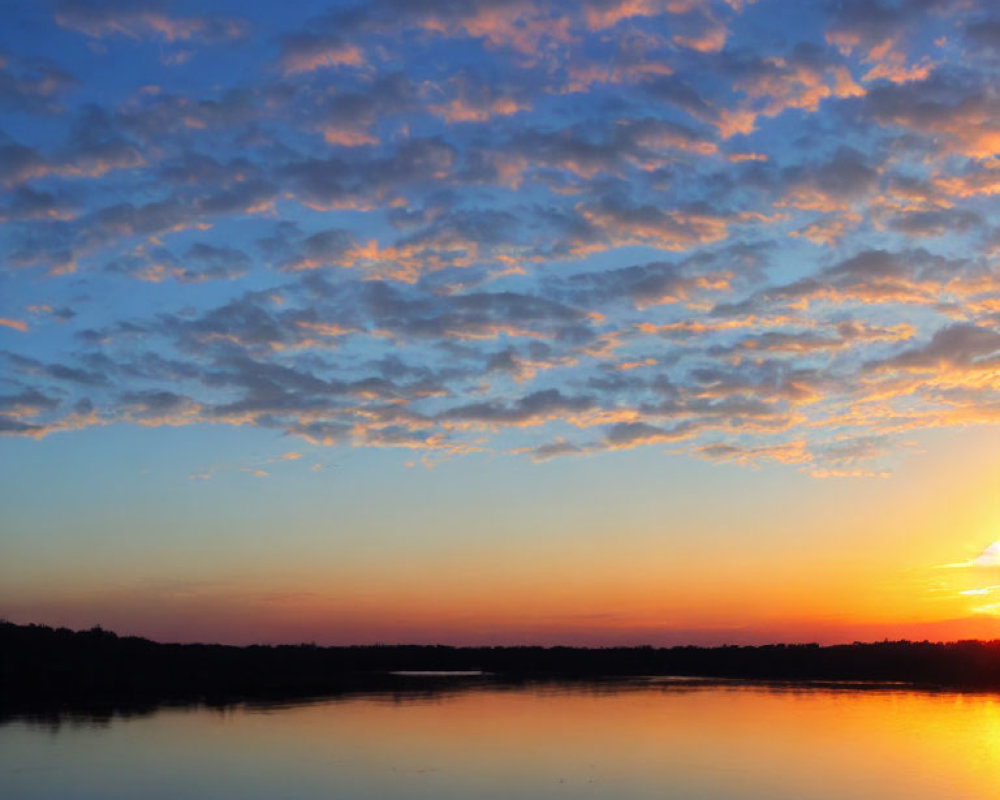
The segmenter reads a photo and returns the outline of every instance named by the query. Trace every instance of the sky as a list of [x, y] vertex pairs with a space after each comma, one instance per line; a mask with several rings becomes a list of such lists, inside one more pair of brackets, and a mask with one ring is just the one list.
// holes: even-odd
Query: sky
[[1000, 637], [1000, 10], [969, 0], [800, 1], [796, 0], [387, 0], [295, 3], [0, 0], [0, 573], [0, 618], [81, 628], [94, 625], [170, 641], [636, 644]]

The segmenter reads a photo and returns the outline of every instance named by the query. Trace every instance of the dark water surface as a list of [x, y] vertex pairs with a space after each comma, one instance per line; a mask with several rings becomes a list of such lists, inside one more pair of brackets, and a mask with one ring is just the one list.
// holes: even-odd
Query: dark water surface
[[646, 798], [799, 800], [980, 799], [1000, 797], [1000, 695], [928, 693], [896, 688], [869, 690], [654, 681], [632, 685], [499, 688], [494, 686], [423, 695], [372, 695], [283, 705], [161, 708], [145, 715], [18, 717], [0, 723], [0, 796], [6, 800], [230, 799], [329, 798], [364, 800], [483, 798]]

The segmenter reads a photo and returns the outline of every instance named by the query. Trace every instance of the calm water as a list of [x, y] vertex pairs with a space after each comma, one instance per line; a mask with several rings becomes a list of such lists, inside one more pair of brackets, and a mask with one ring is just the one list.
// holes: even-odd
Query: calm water
[[671, 798], [725, 800], [736, 798], [860, 800], [893, 798], [947, 800], [1000, 797], [1000, 697], [903, 691], [775, 689], [738, 685], [675, 686], [662, 684], [624, 690], [481, 689], [425, 698], [366, 697], [269, 708], [166, 708], [143, 717], [47, 722], [16, 720], [0, 724], [0, 798], [49, 800], [163, 798], [189, 799], [322, 798], [386, 800], [424, 798]]

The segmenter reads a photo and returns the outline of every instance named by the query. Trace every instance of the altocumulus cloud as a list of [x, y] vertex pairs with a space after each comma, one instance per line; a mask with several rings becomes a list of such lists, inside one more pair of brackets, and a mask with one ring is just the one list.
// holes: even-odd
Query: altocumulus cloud
[[[231, 424], [261, 427], [325, 446], [394, 448], [430, 461], [487, 450], [542, 461], [648, 446], [739, 464], [780, 463], [819, 477], [884, 475], [914, 430], [1000, 422], [1000, 225], [993, 196], [1000, 191], [1000, 104], [995, 89], [1000, 17], [987, 6], [950, 0], [888, 0], [840, 3], [502, 0], [334, 3], [316, 11], [254, 3], [237, 16], [233, 4], [63, 0], [13, 9], [0, 36], [0, 239], [2, 265], [0, 435], [40, 437], [90, 426]], [[995, 544], [968, 565], [997, 564]]]

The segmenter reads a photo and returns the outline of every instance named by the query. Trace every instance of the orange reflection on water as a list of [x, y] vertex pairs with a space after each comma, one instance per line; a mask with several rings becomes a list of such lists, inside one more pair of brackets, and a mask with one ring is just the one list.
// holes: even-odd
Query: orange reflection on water
[[[116, 722], [90, 739], [87, 729], [62, 731], [61, 763], [55, 764], [49, 750], [27, 797], [59, 796], [60, 787], [43, 781], [71, 781], [78, 787], [97, 781], [103, 798], [117, 798], [114, 767], [92, 775], [103, 753], [113, 754], [118, 770], [136, 764], [151, 776], [160, 760], [176, 798], [203, 796], [207, 785], [220, 797], [329, 796], [390, 800], [394, 798], [549, 797], [823, 800], [906, 798], [910, 800], [983, 800], [1000, 796], [1000, 696], [879, 690], [766, 688], [736, 685], [656, 685], [618, 690], [485, 689], [419, 698], [368, 697], [266, 710], [168, 710], [143, 719]], [[28, 731], [6, 743], [8, 755], [29, 771], [34, 753]], [[120, 783], [130, 791], [145, 779], [125, 776]], [[75, 762], [75, 739], [85, 744]], [[0, 727], [0, 745], [11, 730]], [[6, 777], [0, 756], [0, 782]]]
[[282, 726], [282, 749], [290, 753], [351, 753], [350, 761], [373, 772], [388, 771], [414, 776], [444, 792], [458, 780], [470, 793], [485, 785], [522, 790], [545, 786], [599, 787], [618, 796], [685, 796], [794, 798], [817, 797], [995, 798], [1000, 795], [1000, 698], [993, 696], [880, 691], [773, 689], [738, 686], [666, 687], [620, 691], [477, 691], [450, 697], [403, 703], [375, 699], [293, 708], [278, 715], [243, 719], [246, 735], [276, 740], [274, 724]]

